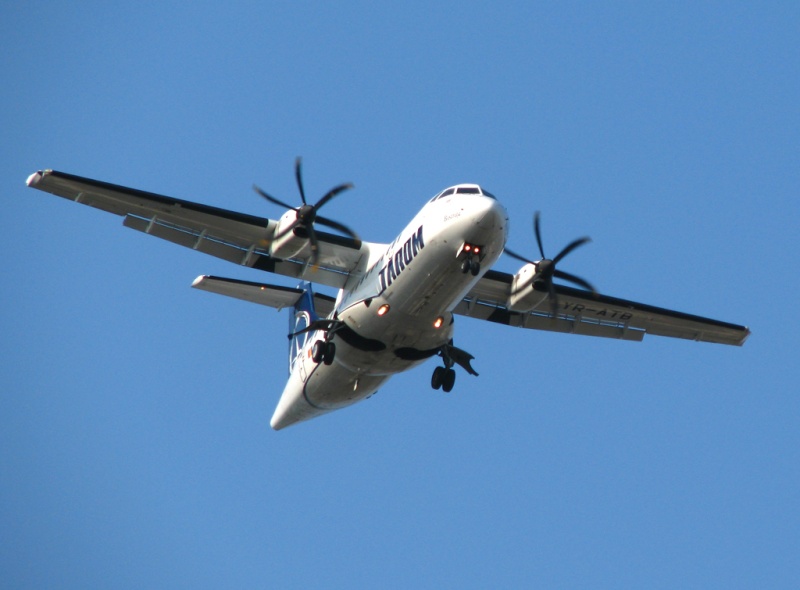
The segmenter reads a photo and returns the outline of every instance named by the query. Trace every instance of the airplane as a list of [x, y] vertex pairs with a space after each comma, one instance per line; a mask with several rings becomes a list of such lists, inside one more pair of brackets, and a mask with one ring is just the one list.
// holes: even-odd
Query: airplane
[[[339, 184], [312, 205], [305, 197], [300, 158], [295, 162], [295, 177], [302, 203], [294, 207], [253, 186], [260, 197], [286, 210], [276, 221], [46, 169], [29, 175], [27, 186], [124, 217], [123, 226], [244, 266], [300, 281], [295, 287], [202, 275], [191, 284], [194, 288], [275, 308], [290, 310], [289, 376], [269, 425], [276, 430], [352, 405], [375, 394], [391, 376], [418, 366], [434, 356], [440, 359], [431, 376], [431, 386], [449, 393], [454, 388], [457, 366], [476, 377], [472, 355], [453, 344], [456, 315], [515, 327], [641, 342], [646, 334], [741, 346], [751, 333], [746, 327], [599, 294], [588, 281], [557, 268], [564, 257], [590, 240], [575, 239], [552, 258], [545, 257], [538, 213], [534, 216], [534, 233], [541, 257], [536, 261], [506, 248], [509, 224], [507, 212], [495, 196], [478, 184], [460, 184], [444, 189], [431, 198], [390, 244], [366, 242], [344, 224], [319, 215], [320, 208], [353, 185]], [[491, 269], [503, 252], [524, 264], [515, 275]], [[315, 292], [314, 283], [337, 290], [336, 296]], [[574, 283], [578, 288], [556, 283], [554, 279]], [[338, 233], [322, 231], [322, 225]]]

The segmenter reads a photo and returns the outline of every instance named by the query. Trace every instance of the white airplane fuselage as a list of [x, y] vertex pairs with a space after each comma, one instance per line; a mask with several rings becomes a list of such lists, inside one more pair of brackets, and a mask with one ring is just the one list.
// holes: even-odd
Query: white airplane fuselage
[[[453, 339], [453, 309], [501, 255], [507, 238], [508, 218], [506, 211], [497, 199], [478, 193], [452, 194], [435, 198], [422, 209], [389, 246], [371, 252], [363, 267], [339, 293], [332, 318], [344, 324], [329, 337], [336, 347], [333, 363], [314, 362], [312, 350], [315, 341], [327, 338], [324, 331], [311, 332], [298, 347], [292, 360], [290, 376], [271, 421], [275, 430], [352, 404], [373, 394], [393, 375], [418, 365], [435, 354]], [[473, 260], [472, 270], [466, 271], [465, 260]]]

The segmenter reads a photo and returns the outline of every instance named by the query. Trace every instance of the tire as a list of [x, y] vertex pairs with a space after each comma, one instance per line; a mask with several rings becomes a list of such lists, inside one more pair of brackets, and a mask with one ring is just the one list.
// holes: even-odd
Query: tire
[[435, 391], [441, 388], [443, 384], [444, 376], [446, 369], [443, 367], [436, 367], [433, 372], [431, 380], [431, 386]]
[[480, 270], [480, 262], [476, 260], [472, 260], [474, 261], [471, 261], [469, 270], [473, 276], [477, 276], [479, 274]]
[[462, 261], [461, 266], [461, 272], [465, 274], [471, 271], [471, 261], [467, 258]]
[[312, 359], [314, 363], [319, 364], [323, 359], [325, 351], [324, 342], [320, 340], [316, 340], [312, 347]]
[[331, 365], [333, 361], [335, 356], [335, 352], [336, 348], [334, 342], [327, 342], [324, 346], [323, 363], [326, 365]]
[[454, 369], [450, 368], [445, 370], [442, 381], [442, 388], [444, 392], [449, 392], [453, 389], [455, 382], [456, 377], [456, 373]]

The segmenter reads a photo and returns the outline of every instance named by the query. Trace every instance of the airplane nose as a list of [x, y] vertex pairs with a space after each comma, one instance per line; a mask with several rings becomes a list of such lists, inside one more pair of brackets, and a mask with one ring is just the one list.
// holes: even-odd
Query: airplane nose
[[485, 229], [494, 231], [506, 229], [508, 216], [505, 208], [496, 200], [484, 197], [482, 202], [479, 207], [479, 211], [476, 217], [478, 220], [478, 225]]
[[488, 265], [492, 264], [500, 254], [506, 241], [508, 228], [508, 218], [506, 210], [497, 200], [482, 196], [473, 203], [470, 217], [465, 218], [466, 225], [464, 226], [465, 232], [463, 236], [465, 241], [484, 246], [483, 262]]

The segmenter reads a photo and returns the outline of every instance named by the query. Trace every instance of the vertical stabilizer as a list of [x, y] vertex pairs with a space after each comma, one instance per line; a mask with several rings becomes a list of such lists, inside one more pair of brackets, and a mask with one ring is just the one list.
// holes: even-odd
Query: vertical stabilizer
[[318, 319], [315, 309], [314, 302], [314, 296], [311, 283], [304, 281], [297, 287], [303, 290], [303, 293], [294, 305], [293, 313], [290, 317], [289, 333], [295, 335], [290, 338], [289, 359], [289, 373], [291, 374], [294, 368], [295, 363], [298, 357], [302, 352], [307, 341], [311, 336], [312, 332], [297, 333], [307, 328], [314, 321]]

